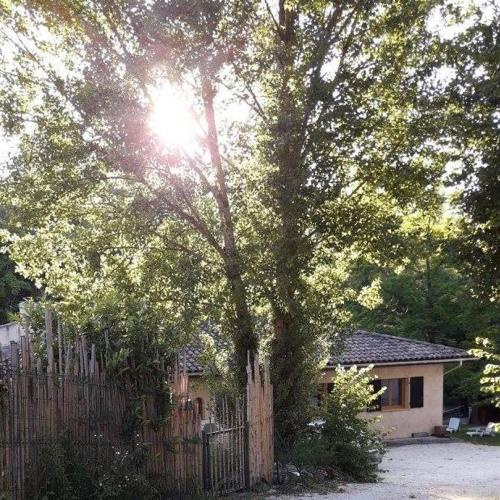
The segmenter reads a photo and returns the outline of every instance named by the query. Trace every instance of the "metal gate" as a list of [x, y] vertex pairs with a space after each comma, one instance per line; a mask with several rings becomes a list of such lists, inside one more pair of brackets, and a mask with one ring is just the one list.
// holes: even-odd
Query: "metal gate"
[[248, 468], [248, 430], [245, 415], [245, 403], [242, 397], [230, 403], [224, 398], [216, 403], [209, 423], [205, 427], [203, 434], [203, 477], [204, 489], [222, 494], [226, 494], [247, 488]]

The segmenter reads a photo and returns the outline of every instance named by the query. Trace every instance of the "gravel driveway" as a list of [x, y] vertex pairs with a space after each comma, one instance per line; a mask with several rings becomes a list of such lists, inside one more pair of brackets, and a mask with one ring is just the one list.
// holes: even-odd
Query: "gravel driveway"
[[420, 499], [465, 500], [473, 500], [500, 499], [500, 447], [479, 445], [459, 442], [437, 444], [411, 445], [389, 448], [381, 464], [381, 469], [385, 471], [382, 475], [380, 484], [350, 484], [345, 487], [345, 492], [322, 495], [315, 494], [281, 498], [329, 500], [396, 500], [410, 498]]

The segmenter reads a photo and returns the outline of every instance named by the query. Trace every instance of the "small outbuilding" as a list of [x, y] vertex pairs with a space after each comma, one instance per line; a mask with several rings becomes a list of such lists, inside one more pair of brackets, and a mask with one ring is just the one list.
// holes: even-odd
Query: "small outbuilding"
[[376, 390], [385, 387], [384, 392], [377, 402], [373, 410], [365, 413], [369, 417], [376, 415], [381, 417], [375, 425], [387, 433], [387, 438], [403, 438], [410, 437], [414, 434], [425, 433], [432, 434], [435, 427], [443, 424], [443, 381], [446, 366], [455, 363], [461, 363], [475, 358], [463, 349], [425, 342], [412, 339], [365, 331], [357, 331], [346, 339], [346, 345], [343, 352], [337, 359], [331, 358], [322, 374], [323, 390], [327, 390], [329, 384], [333, 378], [335, 367], [339, 364], [345, 367], [374, 365], [373, 374], [377, 377], [374, 383]]
[[[446, 366], [474, 359], [467, 351], [459, 348], [425, 342], [412, 339], [365, 331], [357, 331], [347, 337], [342, 354], [330, 357], [321, 375], [319, 391], [319, 397], [332, 389], [335, 370], [338, 365], [345, 367], [373, 365], [374, 385], [376, 390], [385, 387], [385, 391], [371, 410], [362, 414], [367, 417], [380, 416], [375, 425], [384, 431], [389, 439], [410, 437], [415, 434], [426, 433], [431, 434], [436, 426], [443, 425], [443, 380]], [[198, 359], [202, 350], [200, 346], [190, 346], [183, 351], [189, 377], [191, 397], [196, 400], [202, 414], [202, 418], [206, 418], [206, 404], [209, 399], [208, 388], [203, 376], [203, 368]], [[22, 329], [16, 322], [0, 326], [0, 356], [4, 359], [9, 359], [10, 343], [19, 341]]]
[[[400, 337], [365, 331], [357, 331], [346, 338], [344, 350], [340, 356], [330, 358], [321, 375], [319, 397], [333, 388], [334, 369], [339, 365], [345, 367], [374, 365], [373, 373], [376, 377], [374, 383], [375, 389], [386, 388], [372, 410], [363, 413], [367, 417], [379, 416], [378, 422], [373, 423], [386, 433], [388, 439], [410, 437], [415, 434], [425, 433], [432, 434], [436, 426], [441, 426], [443, 422], [443, 380], [446, 366], [474, 359], [468, 352], [462, 349]], [[186, 363], [190, 377], [192, 395], [200, 402], [206, 402], [208, 398], [208, 390], [203, 379], [203, 367], [196, 361], [202, 349], [195, 347], [191, 347], [186, 350]]]

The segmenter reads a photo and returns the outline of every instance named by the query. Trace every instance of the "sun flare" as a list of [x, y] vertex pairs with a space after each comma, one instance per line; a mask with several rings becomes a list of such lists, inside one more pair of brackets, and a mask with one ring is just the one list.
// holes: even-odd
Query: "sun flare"
[[195, 146], [199, 136], [199, 131], [197, 122], [194, 114], [188, 103], [185, 95], [171, 85], [167, 84], [151, 90], [153, 109], [149, 121], [149, 125], [151, 129], [161, 140], [167, 148], [187, 152]]

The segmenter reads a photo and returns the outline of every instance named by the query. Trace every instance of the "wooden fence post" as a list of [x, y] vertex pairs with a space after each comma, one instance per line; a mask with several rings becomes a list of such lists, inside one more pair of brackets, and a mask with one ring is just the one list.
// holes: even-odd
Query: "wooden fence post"
[[258, 354], [254, 356], [253, 365], [248, 354], [247, 373], [247, 416], [248, 430], [247, 434], [248, 448], [248, 487], [253, 488], [260, 482], [272, 483], [274, 462], [273, 455], [274, 446], [273, 431], [273, 392], [270, 380], [269, 365], [267, 361], [262, 364], [262, 377]]
[[[47, 365], [34, 356], [33, 344], [29, 337], [22, 337], [20, 350], [14, 342], [11, 346], [11, 368], [0, 367], [0, 387], [7, 392], [0, 402], [0, 488], [18, 500], [24, 497], [28, 478], [38, 484], [37, 458], [40, 447], [59, 437], [63, 429], [83, 446], [95, 448], [96, 458], [110, 459], [113, 453], [111, 447], [129, 446], [121, 434], [121, 425], [129, 409], [127, 403], [128, 393], [126, 388], [111, 380], [105, 380], [106, 355], [100, 357], [94, 345], [87, 345], [83, 336], [73, 340], [65, 339], [61, 325], [57, 328], [59, 355], [57, 364], [54, 359], [53, 317], [47, 309], [45, 316], [47, 351]], [[217, 426], [202, 433], [200, 412], [197, 405], [190, 403], [188, 373], [178, 363], [168, 381], [177, 404], [166, 423], [158, 428], [152, 426], [157, 412], [154, 396], [147, 395], [144, 402], [145, 421], [139, 432], [152, 451], [145, 468], [150, 474], [163, 476], [173, 490], [183, 496], [194, 480], [202, 488], [211, 489], [218, 488], [224, 493], [247, 487], [252, 488], [262, 481], [271, 483], [273, 475], [273, 405], [268, 363], [260, 364], [256, 355], [252, 363], [247, 364], [248, 381], [246, 397], [240, 397], [233, 401], [222, 400], [215, 414]], [[167, 443], [173, 443], [178, 453], [172, 453]]]

